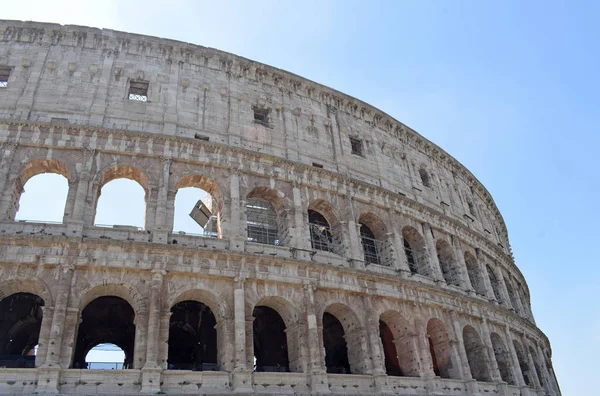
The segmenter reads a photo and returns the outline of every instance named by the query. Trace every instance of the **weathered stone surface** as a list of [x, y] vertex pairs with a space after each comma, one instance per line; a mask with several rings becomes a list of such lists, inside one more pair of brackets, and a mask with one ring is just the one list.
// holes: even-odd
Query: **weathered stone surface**
[[[481, 395], [560, 395], [552, 368], [550, 342], [534, 324], [527, 286], [511, 255], [505, 224], [489, 193], [469, 171], [440, 148], [390, 116], [356, 99], [284, 71], [213, 49], [153, 37], [81, 27], [3, 20], [0, 24], [0, 66], [12, 67], [6, 86], [0, 89], [0, 301], [16, 293], [31, 293], [45, 300], [35, 369], [0, 368], [0, 393], [59, 392], [65, 394], [111, 393], [318, 394]], [[91, 302], [102, 295], [123, 298], [135, 312], [135, 341], [132, 369], [111, 371], [72, 369], [81, 312]], [[193, 299], [208, 306], [216, 318], [218, 371], [199, 372], [168, 369], [169, 312], [176, 303]], [[95, 209], [101, 186], [117, 178], [135, 179], [147, 193], [145, 230], [94, 227]], [[48, 172], [62, 174], [70, 183], [63, 224], [14, 222], [23, 185], [33, 176]], [[252, 312], [255, 306], [267, 306], [278, 312], [286, 326], [291, 373], [253, 372]], [[194, 186], [211, 193], [218, 216], [217, 238], [172, 233], [175, 195], [179, 188]], [[279, 246], [248, 241], [246, 203], [249, 198], [262, 198], [272, 204], [278, 218]], [[334, 315], [343, 326], [352, 374], [327, 374], [323, 341], [323, 314]], [[319, 212], [331, 227], [331, 252], [312, 248], [308, 210]], [[379, 335], [381, 322], [389, 327], [404, 377], [387, 375], [383, 345]], [[380, 265], [365, 260], [361, 224], [372, 230]], [[147, 101], [129, 100], [131, 81], [148, 82]]]

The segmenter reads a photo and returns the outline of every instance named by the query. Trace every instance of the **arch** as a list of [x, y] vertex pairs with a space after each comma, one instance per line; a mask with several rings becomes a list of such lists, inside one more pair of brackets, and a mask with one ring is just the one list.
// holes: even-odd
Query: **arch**
[[463, 330], [463, 340], [468, 361], [472, 377], [478, 381], [492, 382], [492, 380], [485, 350], [486, 348], [481, 339], [477, 331], [472, 326], [466, 325]]
[[0, 354], [1, 358], [0, 365], [11, 368], [35, 368], [35, 354], [31, 353], [39, 342], [39, 338], [43, 316], [42, 306], [44, 306], [44, 300], [39, 296], [35, 294], [24, 292], [17, 292], [4, 297], [0, 301]]
[[[94, 286], [77, 294], [80, 297], [76, 305], [82, 312], [93, 300], [103, 296], [113, 296], [118, 297], [126, 301], [133, 309], [135, 313], [145, 312], [147, 311], [146, 300], [136, 288], [132, 287], [126, 288], [124, 285], [112, 283]], [[70, 293], [73, 299], [74, 293]]]
[[205, 371], [218, 370], [218, 341], [216, 328], [217, 324], [213, 311], [206, 305], [200, 302], [192, 300], [183, 300], [173, 305], [170, 310], [171, 314], [169, 321], [168, 353], [167, 364], [168, 369], [183, 370]]
[[322, 316], [323, 332], [323, 341], [325, 352], [325, 361], [328, 372], [365, 374], [367, 370], [364, 352], [366, 349], [364, 330], [356, 314], [346, 305], [339, 303], [334, 303], [327, 306]]
[[460, 269], [457, 262], [455, 258], [454, 251], [450, 244], [445, 241], [440, 239], [436, 243], [436, 251], [440, 265], [441, 272], [445, 280], [448, 285], [460, 286], [461, 282], [460, 281]]
[[464, 257], [467, 269], [468, 276], [472, 287], [477, 294], [484, 296], [486, 295], [486, 290], [481, 273], [478, 261], [470, 252], [465, 252]]
[[18, 293], [27, 293], [35, 295], [41, 298], [44, 302], [44, 306], [52, 306], [54, 305], [52, 296], [49, 287], [41, 280], [33, 278], [34, 279], [11, 279], [0, 282], [0, 301], [9, 296]]
[[[169, 204], [172, 211], [171, 228], [175, 231], [183, 231], [174, 229], [175, 223], [175, 219], [179, 217], [179, 213], [182, 209], [185, 213], [181, 214], [182, 217], [192, 208], [203, 213], [200, 218], [203, 218], [202, 223], [190, 223], [193, 231], [193, 228], [201, 228], [201, 235], [206, 236], [222, 238], [223, 234], [222, 224], [223, 224], [223, 214], [224, 203], [222, 190], [218, 184], [208, 176], [200, 174], [186, 174], [176, 183], [174, 198]], [[187, 201], [185, 208], [180, 208], [174, 204], [182, 189], [195, 189], [199, 190], [207, 195], [201, 197], [203, 208], [196, 208], [196, 203], [189, 204]], [[193, 217], [195, 221], [198, 217]], [[195, 201], [199, 198], [196, 196]]]
[[311, 245], [313, 249], [325, 251], [343, 255], [343, 246], [341, 229], [341, 225], [335, 209], [327, 202], [323, 200], [315, 200], [309, 205], [308, 212], [308, 219], [310, 234]]
[[455, 368], [452, 359], [452, 345], [444, 324], [438, 318], [432, 318], [427, 322], [426, 331], [429, 346], [429, 350], [432, 358], [433, 368], [435, 375], [442, 378], [455, 379], [459, 379], [459, 374]]
[[494, 296], [496, 300], [500, 303], [504, 302], [503, 301], [502, 295], [500, 289], [500, 284], [498, 279], [495, 273], [493, 268], [489, 265], [486, 265], [486, 268]]
[[513, 340], [513, 346], [515, 350], [520, 369], [524, 380], [525, 384], [529, 386], [533, 386], [532, 375], [531, 370], [524, 351], [521, 345], [517, 340]]
[[287, 327], [281, 315], [274, 309], [265, 305], [257, 305], [253, 309], [252, 314], [254, 318], [253, 323], [253, 338], [254, 356], [256, 360], [255, 371], [280, 372], [285, 372], [289, 371], [288, 343], [288, 338], [286, 334]]
[[427, 251], [425, 241], [421, 234], [414, 228], [410, 226], [404, 226], [402, 230], [404, 249], [409, 268], [412, 274], [417, 274], [425, 276], [430, 276], [430, 272], [428, 264]]
[[171, 308], [177, 304], [184, 301], [195, 301], [206, 305], [212, 312], [215, 316], [217, 322], [218, 324], [222, 317], [226, 317], [229, 311], [225, 305], [225, 301], [212, 292], [204, 289], [190, 289], [184, 291], [169, 301], [167, 305]]
[[427, 187], [431, 187], [430, 178], [428, 173], [424, 166], [421, 166], [419, 169], [419, 175], [423, 186]]
[[510, 361], [510, 353], [506, 347], [500, 336], [497, 333], [493, 332], [490, 335], [495, 357], [498, 367], [502, 381], [503, 381], [511, 385], [516, 385], [516, 383], [512, 371]]
[[272, 203], [262, 198], [253, 198], [246, 199], [246, 224], [248, 241], [256, 243], [281, 246], [280, 230], [282, 225], [275, 209]]
[[136, 327], [134, 323], [135, 317], [134, 309], [125, 299], [115, 296], [105, 295], [96, 298], [89, 302], [82, 311], [77, 337], [73, 361], [73, 368], [87, 368], [85, 358], [90, 350], [99, 344], [111, 343], [116, 345], [125, 352], [124, 368], [132, 368], [134, 360], [134, 347]]
[[375, 264], [387, 266], [392, 266], [394, 260], [392, 247], [385, 223], [375, 214], [369, 212], [361, 214], [358, 221], [360, 228], [360, 233], [361, 243], [363, 251], [365, 263], [370, 264]]
[[[93, 214], [93, 220], [94, 224], [98, 224], [98, 210], [103, 188], [108, 184], [119, 179], [127, 179], [137, 183], [140, 186], [144, 193], [144, 204], [147, 206], [149, 196], [150, 190], [148, 178], [143, 171], [135, 167], [127, 165], [117, 165], [104, 170], [99, 176], [94, 203]], [[141, 224], [141, 228], [145, 227], [146, 206], [140, 213], [141, 217], [137, 223]], [[119, 199], [125, 199], [120, 194]]]
[[[37, 159], [31, 161], [21, 168], [19, 174], [14, 183], [13, 188], [10, 207], [9, 208], [8, 218], [14, 220], [16, 215], [19, 210], [19, 203], [27, 182], [34, 177], [43, 174], [56, 174], [64, 177], [68, 182], [71, 178], [72, 173], [67, 165], [60, 161], [53, 159]], [[66, 195], [64, 200], [66, 205]]]
[[417, 347], [414, 341], [414, 334], [413, 327], [408, 320], [404, 318], [401, 314], [395, 311], [388, 310], [381, 314], [379, 319], [380, 327], [380, 336], [382, 343], [384, 354], [386, 371], [388, 375], [419, 377], [419, 372]]

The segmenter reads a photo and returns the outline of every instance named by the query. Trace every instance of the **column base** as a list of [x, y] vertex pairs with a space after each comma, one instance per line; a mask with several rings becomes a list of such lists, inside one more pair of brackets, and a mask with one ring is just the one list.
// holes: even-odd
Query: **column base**
[[237, 237], [235, 237], [230, 239], [229, 247], [231, 251], [234, 251], [241, 252], [245, 251], [245, 246], [246, 240], [243, 238]]
[[70, 237], [82, 237], [83, 230], [84, 226], [84, 222], [81, 220], [71, 220], [66, 223], [67, 227], [67, 236]]
[[374, 374], [373, 376], [375, 391], [382, 395], [392, 395], [394, 394], [389, 387], [388, 382], [388, 378], [387, 374]]
[[252, 371], [248, 370], [241, 370], [239, 371], [235, 371], [231, 374], [232, 380], [231, 378], [232, 390], [235, 393], [253, 393], [252, 375]]
[[311, 387], [311, 394], [316, 395], [320, 395], [332, 393], [329, 388], [327, 373], [323, 372], [310, 373]]
[[467, 394], [470, 396], [481, 396], [477, 388], [477, 381], [473, 379], [469, 380], [467, 380], [464, 382], [466, 386], [467, 390]]
[[142, 387], [139, 393], [155, 394], [161, 392], [160, 386], [162, 369], [159, 367], [147, 367], [141, 369]]
[[47, 393], [55, 394], [59, 393], [58, 385], [59, 386], [60, 371], [60, 367], [39, 367], [38, 370], [38, 375], [37, 386], [35, 392], [38, 393]]

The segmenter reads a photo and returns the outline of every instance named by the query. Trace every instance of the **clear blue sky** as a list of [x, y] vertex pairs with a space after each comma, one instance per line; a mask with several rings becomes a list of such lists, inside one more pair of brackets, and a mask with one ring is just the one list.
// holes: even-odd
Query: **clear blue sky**
[[99, 2], [95, 4], [60, 5], [61, 1], [18, 2], [2, 0], [2, 18], [46, 21], [103, 27], [182, 40], [224, 50], [284, 69], [332, 87], [376, 106], [437, 143], [471, 170], [491, 192], [506, 221], [516, 260], [529, 283], [536, 322], [552, 341], [554, 364], [564, 395], [590, 395], [596, 384], [600, 343], [600, 306], [597, 295], [600, 272], [597, 253], [599, 213], [597, 202], [600, 191], [598, 171], [600, 66], [600, 2], [569, 1], [412, 1], [369, 2], [339, 1], [258, 1], [220, 2], [180, 1]]

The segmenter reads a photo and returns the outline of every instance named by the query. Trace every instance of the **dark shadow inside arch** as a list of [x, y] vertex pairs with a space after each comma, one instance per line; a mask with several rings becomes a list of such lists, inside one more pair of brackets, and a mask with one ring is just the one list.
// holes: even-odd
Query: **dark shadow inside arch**
[[442, 323], [436, 319], [431, 319], [427, 325], [427, 337], [435, 375], [447, 379], [453, 378], [454, 370], [451, 355], [451, 348], [452, 348], [449, 337]]
[[253, 336], [255, 364], [255, 370], [261, 372], [285, 372], [289, 371], [289, 364], [287, 344], [286, 327], [284, 322], [279, 313], [271, 308], [264, 306], [255, 306], [253, 313]]
[[393, 376], [403, 376], [404, 374], [400, 367], [398, 356], [393, 333], [389, 327], [386, 323], [380, 320], [379, 323], [380, 336], [383, 347], [385, 362], [386, 374]]
[[351, 373], [348, 355], [348, 350], [343, 327], [340, 321], [330, 313], [326, 312], [323, 316], [323, 340], [325, 351], [325, 360], [327, 373], [338, 373], [349, 374]]
[[217, 364], [217, 342], [216, 319], [210, 308], [204, 304], [196, 301], [182, 301], [171, 308], [171, 315], [169, 327], [168, 350], [168, 368], [174, 370], [214, 371], [218, 369]]
[[42, 309], [44, 302], [40, 297], [29, 293], [17, 293], [4, 298], [0, 303], [0, 367], [13, 368], [35, 368], [35, 347], [37, 347], [43, 314]]
[[100, 344], [115, 344], [124, 351], [125, 357], [123, 368], [133, 368], [135, 329], [134, 319], [135, 315], [133, 308], [122, 298], [114, 296], [103, 296], [95, 299], [83, 309], [81, 317], [72, 368], [88, 368], [85, 358], [92, 348]]

